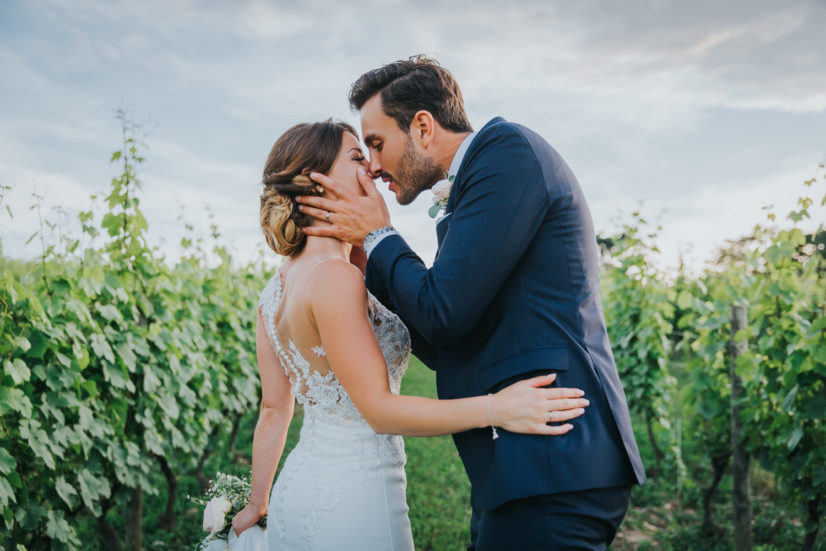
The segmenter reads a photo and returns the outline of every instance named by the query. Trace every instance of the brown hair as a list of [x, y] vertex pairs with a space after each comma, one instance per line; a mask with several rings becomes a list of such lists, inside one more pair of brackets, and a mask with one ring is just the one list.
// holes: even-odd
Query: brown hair
[[348, 124], [330, 119], [323, 122], [298, 124], [287, 130], [274, 144], [268, 156], [262, 178], [263, 188], [260, 199], [260, 223], [267, 243], [277, 254], [288, 256], [296, 255], [303, 250], [307, 238], [301, 228], [310, 225], [312, 218], [298, 211], [294, 198], [299, 195], [318, 195], [315, 184], [308, 176], [310, 172], [328, 173], [336, 161], [342, 143], [344, 131], [357, 136], [355, 129]]
[[360, 110], [366, 102], [380, 92], [384, 114], [395, 119], [399, 127], [406, 133], [416, 112], [423, 110], [430, 112], [438, 123], [447, 130], [455, 132], [471, 132], [472, 128], [465, 112], [462, 94], [458, 84], [450, 72], [440, 66], [437, 61], [420, 54], [405, 60], [400, 60], [364, 74], [352, 84], [349, 98], [350, 104], [355, 110]]

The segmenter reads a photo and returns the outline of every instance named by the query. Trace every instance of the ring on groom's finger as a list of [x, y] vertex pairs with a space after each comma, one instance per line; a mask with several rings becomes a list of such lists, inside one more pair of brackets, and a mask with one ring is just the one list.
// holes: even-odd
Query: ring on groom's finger
[[548, 422], [553, 422], [553, 418], [554, 418], [555, 411], [550, 411], [548, 415]]
[[331, 213], [332, 212], [328, 211], [326, 213], [325, 220], [329, 222]]

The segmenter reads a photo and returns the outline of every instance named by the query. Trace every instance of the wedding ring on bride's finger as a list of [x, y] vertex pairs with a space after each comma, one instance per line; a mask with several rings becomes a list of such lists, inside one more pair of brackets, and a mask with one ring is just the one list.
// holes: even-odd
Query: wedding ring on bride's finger
[[325, 216], [325, 220], [329, 222], [331, 213], [330, 211], [327, 211]]
[[550, 411], [548, 415], [548, 422], [553, 422], [555, 411]]

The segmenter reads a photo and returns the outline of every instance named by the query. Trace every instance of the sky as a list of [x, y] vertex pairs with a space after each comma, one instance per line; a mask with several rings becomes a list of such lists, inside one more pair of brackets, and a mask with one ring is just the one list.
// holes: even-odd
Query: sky
[[[613, 233], [636, 209], [660, 225], [658, 264], [674, 268], [681, 255], [697, 270], [726, 239], [746, 234], [766, 217], [761, 207], [772, 204], [780, 216], [792, 209], [806, 179], [821, 174], [826, 151], [826, 0], [662, 1], [429, 1], [193, 1], [3, 0], [0, 7], [0, 186], [11, 186], [1, 200], [15, 215], [0, 214], [0, 238], [4, 255], [29, 258], [40, 254], [39, 239], [24, 243], [39, 228], [32, 193], [44, 196], [43, 214], [54, 221], [62, 208], [62, 227], [77, 234], [76, 213], [90, 207], [89, 195], [104, 192], [118, 169], [107, 161], [121, 139], [115, 110], [125, 108], [142, 128], [146, 162], [139, 168], [143, 184], [142, 207], [149, 223], [149, 241], [172, 260], [181, 253], [182, 217], [206, 236], [210, 212], [238, 261], [255, 258], [264, 246], [258, 223], [260, 180], [266, 155], [278, 136], [295, 123], [335, 118], [359, 125], [346, 100], [350, 85], [363, 72], [421, 52], [437, 58], [460, 82], [471, 124], [478, 129], [496, 115], [526, 125], [541, 134], [567, 161], [583, 188], [598, 232]], [[408, 207], [400, 207], [380, 183], [396, 227], [428, 264], [436, 253], [435, 222], [428, 217], [429, 191]], [[826, 217], [822, 208], [815, 210], [811, 228]]]

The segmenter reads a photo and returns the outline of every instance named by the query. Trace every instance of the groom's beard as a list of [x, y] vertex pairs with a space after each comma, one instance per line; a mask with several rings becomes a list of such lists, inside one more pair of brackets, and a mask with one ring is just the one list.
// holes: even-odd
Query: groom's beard
[[414, 146], [412, 139], [409, 135], [398, 164], [397, 177], [392, 178], [398, 190], [396, 194], [397, 202], [401, 205], [409, 204], [423, 191], [432, 187], [441, 177], [443, 172], [440, 166], [428, 156], [418, 153]]

